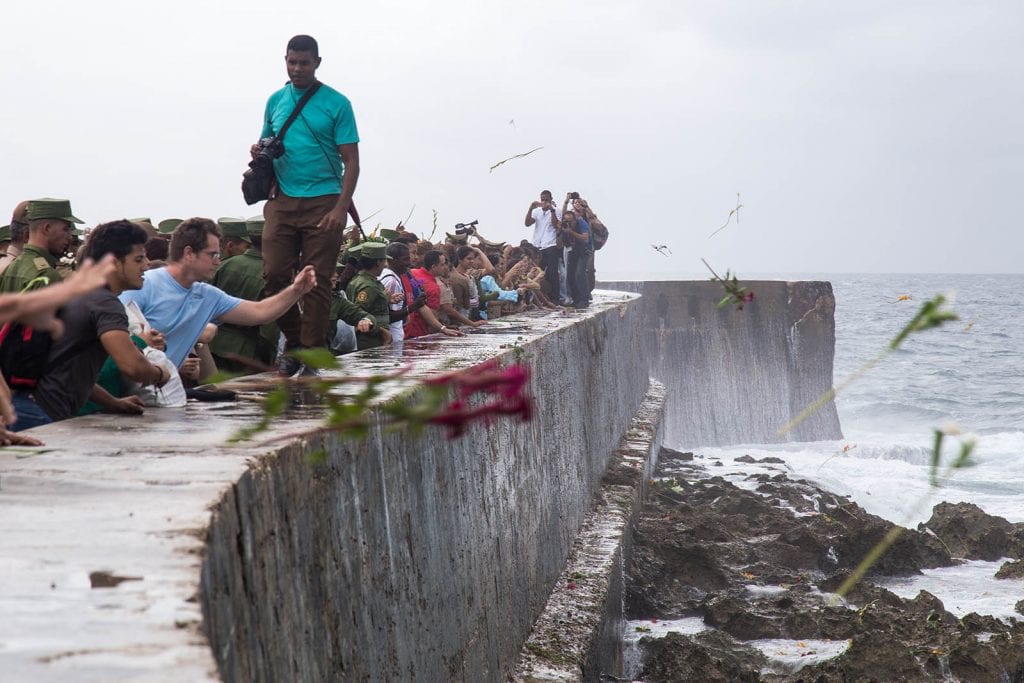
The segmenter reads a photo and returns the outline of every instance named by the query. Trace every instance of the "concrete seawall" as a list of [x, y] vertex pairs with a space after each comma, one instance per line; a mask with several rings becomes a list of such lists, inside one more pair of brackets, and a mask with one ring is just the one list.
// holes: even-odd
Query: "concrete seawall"
[[609, 289], [641, 293], [644, 325], [643, 342], [651, 374], [670, 389], [666, 421], [666, 445], [680, 447], [841, 439], [842, 435], [835, 404], [830, 401], [781, 439], [775, 433], [809, 405], [832, 388], [835, 335], [833, 291], [829, 282], [745, 281], [741, 284], [754, 292], [754, 300], [738, 311], [734, 306], [716, 307], [724, 295], [721, 284], [706, 281], [668, 282], [605, 282], [600, 285]]
[[[91, 416], [40, 428], [49, 450], [0, 451], [0, 509], [9, 529], [0, 540], [0, 611], [0, 672], [13, 681], [103, 681], [415, 679], [499, 680], [508, 674], [566, 559], [609, 459], [643, 400], [649, 380], [639, 354], [640, 309], [632, 295], [606, 293], [588, 313], [506, 321], [462, 340], [426, 341], [345, 359], [349, 372], [378, 371], [414, 359], [417, 375], [471, 365], [495, 355], [522, 356], [532, 369], [535, 420], [473, 428], [460, 440], [447, 440], [441, 430], [428, 430], [419, 438], [377, 431], [364, 442], [339, 444], [328, 437], [329, 458], [319, 466], [306, 459], [318, 442], [292, 438], [280, 446], [226, 446], [227, 437], [260, 414], [252, 401], [149, 411], [145, 417]], [[270, 432], [274, 436], [317, 424], [307, 409]]]
[[[551, 597], [573, 548], [591, 527], [601, 530], [591, 541], [613, 551], [605, 565], [619, 563], [628, 546], [605, 535], [630, 516], [607, 490], [597, 496], [623, 509], [592, 507], [601, 482], [623, 483], [608, 467], [644, 469], [664, 430], [669, 444], [769, 440], [772, 431], [831, 384], [833, 330], [831, 288], [825, 283], [751, 283], [757, 299], [744, 312], [714, 309], [722, 290], [707, 283], [624, 283], [645, 297], [602, 290], [591, 311], [500, 321], [464, 339], [422, 341], [346, 357], [346, 373], [365, 374], [415, 362], [414, 378], [498, 356], [528, 363], [537, 412], [530, 423], [501, 422], [472, 428], [458, 441], [430, 428], [419, 437], [377, 429], [363, 442], [338, 442], [335, 437], [289, 438], [276, 445], [226, 445], [229, 436], [261, 414], [252, 394], [236, 403], [150, 410], [144, 418], [96, 415], [40, 428], [47, 449], [0, 449], [0, 510], [9, 528], [0, 539], [0, 679], [18, 681], [501, 680], [512, 674], [524, 644]], [[587, 672], [608, 672], [610, 621], [568, 660]], [[798, 438], [833, 438], [839, 426], [832, 406], [795, 433]], [[267, 436], [284, 436], [317, 425], [316, 408], [297, 408]], [[617, 574], [611, 569], [593, 604], [611, 604]], [[307, 455], [323, 445], [329, 454], [325, 462], [313, 465]], [[648, 440], [637, 446], [637, 424], [647, 424]], [[666, 385], [648, 387], [651, 373]], [[641, 492], [646, 474], [632, 483]]]
[[523, 346], [533, 369], [532, 389], [538, 411], [532, 423], [499, 422], [486, 429], [477, 426], [459, 440], [448, 440], [440, 430], [427, 430], [420, 438], [377, 432], [360, 444], [327, 443], [330, 455], [324, 466], [307, 465], [301, 445], [282, 452], [264, 466], [250, 468], [214, 508], [201, 591], [209, 637], [225, 680], [499, 680], [505, 676], [561, 570], [609, 457], [640, 404], [649, 379], [642, 361], [627, 352], [638, 343], [639, 306], [622, 302], [531, 339]]

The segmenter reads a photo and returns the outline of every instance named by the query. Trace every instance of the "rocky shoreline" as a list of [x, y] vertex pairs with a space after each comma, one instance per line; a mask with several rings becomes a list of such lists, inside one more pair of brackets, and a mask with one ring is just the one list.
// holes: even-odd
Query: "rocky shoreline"
[[[1024, 621], [971, 614], [957, 618], [934, 596], [922, 590], [914, 599], [904, 599], [874, 582], [880, 578], [918, 574], [923, 569], [952, 566], [966, 559], [1006, 559], [996, 578], [1019, 582], [1024, 576], [1024, 526], [988, 515], [974, 505], [939, 503], [927, 523], [905, 531], [844, 600], [834, 594], [852, 569], [895, 525], [865, 511], [855, 503], [802, 480], [790, 479], [782, 459], [738, 460], [770, 467], [735, 483], [714, 473], [721, 461], [662, 448], [658, 473], [634, 530], [632, 557], [627, 567], [626, 614], [640, 640], [643, 662], [632, 674], [644, 681], [1003, 681], [1024, 682]], [[642, 635], [643, 624], [686, 618], [702, 618], [704, 631], [655, 638]], [[1024, 611], [1024, 599], [1015, 608]]]

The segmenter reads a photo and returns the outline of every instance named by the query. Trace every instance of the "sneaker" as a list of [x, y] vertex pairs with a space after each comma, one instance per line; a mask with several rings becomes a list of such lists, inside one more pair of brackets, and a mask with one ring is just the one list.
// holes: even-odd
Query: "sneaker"
[[291, 377], [297, 374], [303, 367], [302, 361], [286, 353], [279, 356], [277, 363], [277, 374], [282, 377]]

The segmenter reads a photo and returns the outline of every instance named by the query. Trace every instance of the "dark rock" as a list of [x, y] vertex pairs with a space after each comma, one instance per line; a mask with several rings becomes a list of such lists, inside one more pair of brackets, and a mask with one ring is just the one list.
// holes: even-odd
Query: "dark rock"
[[739, 462], [743, 463], [754, 464], [758, 462], [758, 461], [748, 454], [741, 456], [734, 459], [734, 462]]
[[1019, 559], [1024, 558], [1024, 529], [1019, 525], [1012, 524], [1003, 518], [987, 514], [973, 503], [943, 503], [934, 506], [932, 517], [924, 525], [940, 538], [954, 557], [992, 561], [1005, 557]]
[[764, 464], [785, 464], [785, 460], [774, 456], [768, 456], [759, 460], [758, 462]]
[[641, 678], [647, 681], [700, 681], [704, 683], [753, 683], [761, 680], [759, 671], [767, 664], [767, 660], [761, 652], [733, 640], [724, 634], [713, 631], [692, 636], [671, 633], [663, 639], [646, 639], [642, 641], [648, 652]]
[[1015, 611], [1020, 614], [1024, 615], [1024, 600], [1022, 600], [1015, 603]]
[[694, 457], [694, 452], [682, 452], [662, 446], [658, 454], [659, 462], [681, 461], [686, 462], [693, 461]]
[[1000, 579], [1020, 579], [1024, 578], [1024, 561], [1018, 560], [1005, 562], [1000, 568], [995, 575], [995, 578]]
[[731, 595], [718, 595], [706, 601], [703, 606], [705, 623], [728, 633], [735, 638], [741, 640], [749, 640], [785, 637], [781, 618], [770, 610], [757, 609], [756, 604]]
[[[1007, 622], [974, 614], [957, 620], [935, 596], [923, 591], [908, 601], [870, 582], [873, 575], [905, 575], [955, 563], [941, 541], [927, 533], [906, 529], [840, 603], [830, 596], [868, 553], [897, 527], [849, 501], [806, 482], [763, 473], [747, 478], [758, 490], [741, 489], [724, 477], [710, 475], [703, 462], [685, 476], [678, 473], [652, 487], [634, 528], [632, 557], [627, 567], [626, 609], [631, 618], [676, 618], [699, 613], [716, 630], [690, 637], [675, 635], [659, 640], [645, 639], [650, 651], [643, 674], [643, 680], [807, 682], [858, 681], [941, 681], [951, 670], [956, 681], [1013, 680], [1024, 656], [1024, 622]], [[765, 638], [851, 640], [851, 648], [840, 657], [790, 673], [770, 673], [764, 657], [739, 641]], [[951, 531], [968, 516], [1001, 531], [1011, 551], [1018, 539], [1016, 525], [955, 506], [937, 506], [936, 526]], [[986, 533], [976, 524], [957, 531], [968, 540], [969, 533]], [[1024, 615], [1024, 599], [1016, 607]]]

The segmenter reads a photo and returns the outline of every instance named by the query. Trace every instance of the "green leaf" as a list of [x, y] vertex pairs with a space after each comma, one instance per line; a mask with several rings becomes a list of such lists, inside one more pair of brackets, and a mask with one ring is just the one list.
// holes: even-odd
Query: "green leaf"
[[960, 452], [957, 458], [952, 465], [955, 470], [970, 465], [970, 457], [976, 445], [976, 441], [973, 439], [968, 439], [960, 443]]
[[941, 309], [946, 300], [944, 296], [939, 294], [932, 299], [923, 303], [921, 307], [915, 315], [890, 343], [890, 348], [895, 349], [912, 333], [937, 327], [948, 321], [958, 320], [959, 316], [954, 312]]
[[340, 369], [340, 363], [333, 353], [327, 348], [319, 347], [308, 349], [297, 349], [290, 352], [291, 355], [299, 360], [309, 368], [322, 369]]
[[938, 471], [941, 455], [941, 449], [945, 434], [942, 430], [934, 429], [934, 437], [933, 448], [930, 467], [930, 482], [933, 487], [938, 486]]

